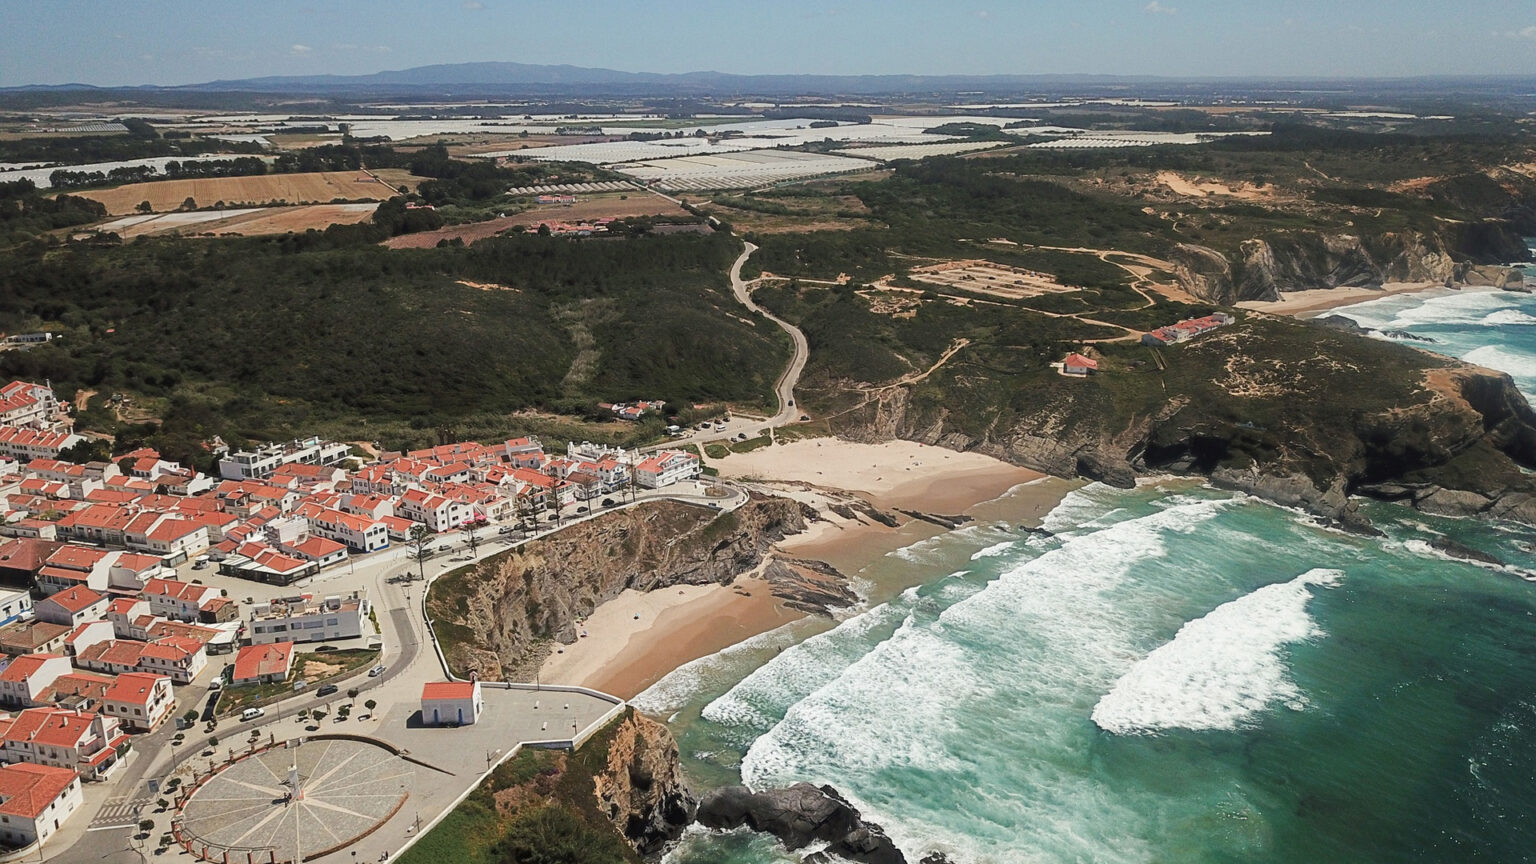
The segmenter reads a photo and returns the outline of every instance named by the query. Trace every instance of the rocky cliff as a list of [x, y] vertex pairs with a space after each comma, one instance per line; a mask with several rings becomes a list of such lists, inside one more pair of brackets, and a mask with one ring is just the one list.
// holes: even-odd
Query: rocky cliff
[[[735, 511], [722, 515], [709, 508], [667, 501], [651, 503], [604, 515], [440, 578], [429, 593], [428, 607], [451, 664], [461, 675], [473, 671], [486, 679], [531, 675], [531, 670], [548, 653], [550, 641], [572, 644], [577, 638], [576, 620], [627, 588], [647, 591], [678, 584], [728, 584], [738, 575], [759, 566], [773, 543], [804, 529], [813, 512], [788, 499], [757, 496]], [[815, 603], [785, 587], [786, 598]]]
[[[918, 397], [912, 388], [892, 388], [838, 419], [833, 429], [845, 437], [867, 441], [901, 438], [982, 453], [1059, 476], [1091, 478], [1125, 488], [1147, 473], [1194, 475], [1286, 505], [1300, 507], [1348, 527], [1369, 530], [1350, 496], [1361, 494], [1401, 501], [1435, 513], [1500, 516], [1536, 525], [1536, 482], [1527, 469], [1536, 468], [1536, 415], [1506, 375], [1395, 344], [1294, 321], [1249, 314], [1247, 320], [1184, 345], [1161, 349], [1162, 368], [1144, 348], [1105, 353], [1099, 375], [1082, 382], [1034, 378], [1009, 382], [1010, 398], [1032, 410], [963, 416], [949, 408], [975, 395], [943, 400]], [[938, 379], [925, 385], [947, 393], [978, 380], [970, 371], [966, 380]]]
[[1228, 255], [1212, 248], [1189, 244], [1177, 244], [1169, 254], [1179, 283], [1194, 296], [1224, 304], [1248, 300], [1278, 300], [1283, 292], [1342, 287], [1378, 287], [1387, 282], [1431, 282], [1453, 286], [1465, 284], [1505, 286], [1520, 279], [1519, 271], [1496, 263], [1523, 259], [1527, 253], [1521, 239], [1510, 230], [1491, 238], [1480, 238], [1479, 258], [1470, 261], [1464, 254], [1453, 255], [1445, 238], [1408, 231], [1365, 238], [1356, 235], [1285, 232], [1243, 241], [1236, 254]]
[[667, 728], [630, 709], [608, 741], [605, 767], [594, 775], [594, 791], [600, 809], [637, 852], [645, 856], [655, 855], [676, 839], [693, 819], [698, 804], [684, 783], [677, 745]]

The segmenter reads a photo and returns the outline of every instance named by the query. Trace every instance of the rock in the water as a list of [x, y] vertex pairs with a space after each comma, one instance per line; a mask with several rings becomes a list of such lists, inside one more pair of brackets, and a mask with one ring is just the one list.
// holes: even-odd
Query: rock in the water
[[1369, 328], [1363, 327], [1353, 319], [1342, 315], [1332, 314], [1312, 319], [1313, 323], [1330, 328], [1358, 334], [1365, 334], [1370, 332]]
[[1467, 546], [1445, 536], [1436, 536], [1429, 541], [1431, 547], [1451, 557], [1492, 566], [1505, 566], [1505, 562], [1495, 556]]
[[743, 786], [729, 786], [712, 791], [700, 802], [697, 819], [701, 825], [720, 830], [730, 830], [744, 825], [756, 831], [773, 834], [791, 852], [818, 840], [828, 844], [825, 851], [839, 857], [865, 864], [906, 864], [903, 854], [889, 839], [880, 827], [864, 821], [859, 813], [830, 786], [816, 787], [806, 782], [784, 788], [755, 793]]

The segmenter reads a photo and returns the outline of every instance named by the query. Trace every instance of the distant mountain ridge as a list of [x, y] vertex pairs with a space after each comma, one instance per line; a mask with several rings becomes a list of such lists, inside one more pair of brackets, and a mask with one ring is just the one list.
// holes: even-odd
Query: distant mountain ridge
[[109, 93], [220, 94], [224, 93], [345, 95], [354, 94], [375, 97], [387, 94], [465, 98], [512, 95], [585, 97], [612, 96], [839, 95], [843, 96], [942, 95], [969, 97], [983, 101], [1020, 94], [1063, 94], [1155, 98], [1225, 93], [1234, 87], [1248, 93], [1315, 94], [1321, 90], [1421, 96], [1428, 92], [1482, 92], [1527, 93], [1536, 86], [1532, 76], [1434, 76], [1411, 78], [1184, 78], [1066, 73], [1056, 74], [937, 75], [909, 74], [859, 75], [789, 74], [743, 74], [703, 71], [680, 73], [631, 72], [604, 68], [491, 61], [430, 65], [358, 75], [294, 75], [228, 79], [185, 85], [104, 86], [83, 84], [30, 85], [0, 88], [0, 94], [91, 92]]

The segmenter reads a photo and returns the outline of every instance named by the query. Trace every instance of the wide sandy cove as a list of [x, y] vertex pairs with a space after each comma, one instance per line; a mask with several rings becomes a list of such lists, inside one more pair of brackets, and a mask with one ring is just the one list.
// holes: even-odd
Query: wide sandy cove
[[[727, 477], [758, 480], [781, 493], [816, 506], [837, 490], [854, 493], [878, 507], [1036, 523], [1075, 485], [987, 457], [908, 442], [861, 444], [833, 439], [813, 439], [765, 448], [708, 463]], [[681, 586], [645, 593], [629, 590], [600, 606], [578, 630], [584, 634], [573, 645], [561, 646], [540, 668], [541, 681], [589, 686], [630, 699], [679, 666], [806, 616], [773, 597], [767, 584], [746, 573], [729, 586]], [[783, 555], [827, 561], [849, 575], [889, 551], [941, 532], [941, 527], [915, 520], [894, 529], [866, 521], [849, 521], [823, 511], [823, 520], [779, 545]], [[796, 484], [797, 488], [778, 488], [778, 483]]]
[[1235, 304], [1241, 308], [1275, 314], [1302, 317], [1312, 317], [1328, 310], [1400, 294], [1419, 292], [1437, 288], [1445, 288], [1444, 283], [1421, 282], [1417, 283], [1387, 283], [1378, 288], [1356, 287], [1342, 287], [1330, 289], [1315, 289], [1283, 293], [1278, 301], [1243, 301]]

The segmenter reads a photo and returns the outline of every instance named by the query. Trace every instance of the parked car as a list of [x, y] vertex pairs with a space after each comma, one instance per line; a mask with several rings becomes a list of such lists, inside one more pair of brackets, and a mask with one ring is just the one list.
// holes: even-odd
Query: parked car
[[330, 644], [325, 644], [314, 649], [315, 653], [330, 652], [338, 650], [337, 646]]
[[257, 707], [244, 709], [241, 714], [241, 721], [249, 721], [260, 717], [264, 715], [264, 709]]
[[373, 667], [368, 673], [368, 677], [377, 677], [385, 671], [386, 667], [382, 664]]
[[316, 694], [317, 697], [323, 697], [331, 695], [338, 692], [338, 687], [333, 684], [326, 684], [317, 689]]
[[223, 686], [223, 680], [220, 678], [215, 678], [210, 683], [208, 688], [209, 692], [221, 690]]

